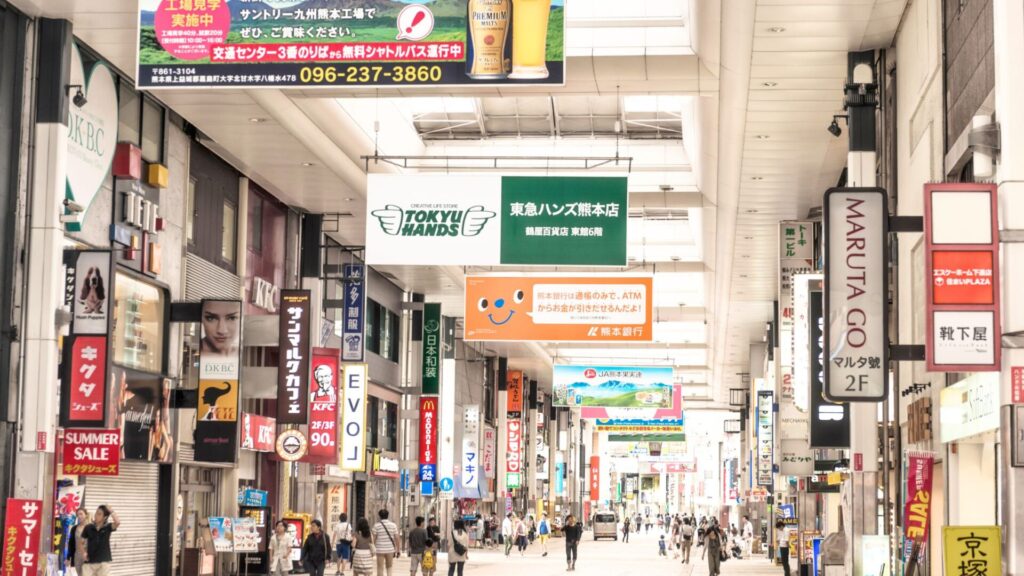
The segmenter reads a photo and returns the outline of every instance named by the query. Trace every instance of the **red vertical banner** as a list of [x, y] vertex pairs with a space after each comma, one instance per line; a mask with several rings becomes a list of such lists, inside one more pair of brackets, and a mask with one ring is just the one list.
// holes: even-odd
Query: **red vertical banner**
[[600, 457], [596, 455], [592, 455], [590, 459], [589, 484], [590, 486], [590, 500], [595, 501], [600, 500]]
[[912, 548], [917, 546], [919, 558], [923, 552], [922, 547], [927, 543], [932, 505], [932, 479], [934, 459], [933, 454], [919, 453], [907, 453], [907, 473], [906, 498], [904, 514], [904, 525], [906, 546], [904, 550], [904, 558], [909, 559]]
[[523, 372], [514, 370], [507, 373], [507, 414], [509, 419], [518, 419], [522, 417], [523, 403]]
[[419, 480], [425, 482], [433, 482], [436, 478], [437, 471], [438, 397], [434, 396], [421, 396], [420, 401], [420, 413]]
[[8, 498], [3, 540], [2, 576], [16, 576], [35, 575], [37, 571], [38, 559], [42, 527], [42, 501]]
[[67, 415], [61, 425], [68, 426], [89, 426], [102, 427], [104, 423], [106, 391], [107, 357], [107, 336], [74, 336], [68, 361], [66, 376], [68, 381], [66, 408], [62, 413]]
[[309, 422], [308, 429], [309, 449], [304, 461], [325, 464], [338, 464], [338, 391], [340, 350], [334, 349], [314, 348], [312, 356], [312, 373], [309, 386]]

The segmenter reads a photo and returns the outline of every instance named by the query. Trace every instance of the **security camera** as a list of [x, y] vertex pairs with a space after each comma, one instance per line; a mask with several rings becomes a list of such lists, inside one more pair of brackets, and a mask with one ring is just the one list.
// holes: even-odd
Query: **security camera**
[[64, 199], [63, 203], [67, 211], [73, 214], [81, 213], [85, 211], [85, 207], [69, 199]]
[[81, 108], [87, 104], [87, 99], [83, 92], [82, 92], [81, 88], [78, 88], [73, 98], [73, 102], [76, 107]]
[[834, 118], [831, 123], [827, 129], [833, 136], [838, 138], [842, 134], [842, 130]]

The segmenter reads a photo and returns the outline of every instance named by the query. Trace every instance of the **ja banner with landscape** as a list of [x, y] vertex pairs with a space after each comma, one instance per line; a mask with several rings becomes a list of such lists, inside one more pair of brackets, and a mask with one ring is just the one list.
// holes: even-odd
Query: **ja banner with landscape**
[[628, 214], [627, 179], [623, 177], [529, 177], [486, 175], [371, 174], [368, 178], [366, 244], [366, 260], [369, 265], [456, 265], [460, 266], [535, 265], [625, 266], [626, 256]]
[[575, 366], [556, 365], [553, 372], [554, 406], [577, 406], [625, 408], [671, 408], [673, 401], [673, 369], [669, 367], [631, 367]]
[[139, 88], [206, 87], [334, 87], [430, 85], [564, 84], [564, 0], [139, 0], [138, 79]]

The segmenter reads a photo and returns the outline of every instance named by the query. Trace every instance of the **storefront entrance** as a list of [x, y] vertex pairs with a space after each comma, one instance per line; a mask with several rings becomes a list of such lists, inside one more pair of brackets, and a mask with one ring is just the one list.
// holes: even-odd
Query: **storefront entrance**
[[217, 489], [220, 473], [219, 469], [182, 465], [181, 470], [180, 486], [176, 506], [176, 524], [175, 547], [176, 551], [174, 575], [179, 576], [210, 576], [214, 575], [215, 559], [209, 533], [208, 517], [217, 515], [218, 493]]

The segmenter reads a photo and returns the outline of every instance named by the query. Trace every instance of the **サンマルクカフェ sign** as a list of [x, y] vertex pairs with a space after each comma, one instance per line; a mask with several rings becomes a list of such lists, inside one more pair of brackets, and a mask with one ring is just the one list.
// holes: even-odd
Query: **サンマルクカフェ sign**
[[563, 265], [622, 266], [626, 264], [626, 235], [628, 215], [626, 178], [612, 177], [545, 177], [397, 175], [370, 175], [367, 208], [367, 264], [452, 265]]
[[311, 321], [310, 314], [311, 296], [309, 290], [281, 290], [280, 297], [279, 349], [280, 353], [278, 375], [278, 412], [277, 419], [279, 424], [306, 424], [308, 415], [307, 389], [310, 373], [310, 339]]
[[888, 383], [888, 247], [888, 205], [885, 191], [878, 188], [836, 188], [826, 192], [824, 212], [825, 248], [825, 332], [825, 353], [828, 360], [825, 372], [824, 394], [831, 400], [849, 402], [879, 402], [885, 397]]

